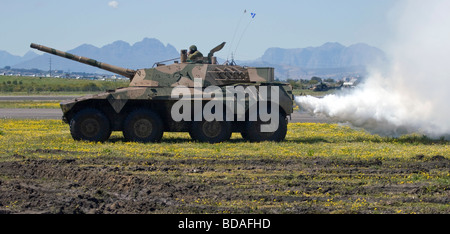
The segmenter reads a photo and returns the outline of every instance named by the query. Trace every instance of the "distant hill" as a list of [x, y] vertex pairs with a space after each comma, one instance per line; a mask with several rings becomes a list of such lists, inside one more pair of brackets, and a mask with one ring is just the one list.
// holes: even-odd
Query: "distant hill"
[[316, 76], [327, 78], [340, 78], [344, 76], [361, 75], [365, 75], [367, 66], [383, 64], [387, 59], [383, 51], [377, 48], [362, 43], [351, 45], [346, 47], [338, 43], [326, 43], [318, 47], [311, 47], [292, 49], [274, 48], [270, 48], [266, 50], [262, 57], [257, 60], [241, 62], [250, 66], [270, 66], [275, 67], [276, 75], [281, 81], [289, 78], [300, 79], [298, 78], [307, 79]]
[[32, 59], [38, 56], [40, 56], [39, 55], [31, 51], [27, 52], [24, 56], [19, 56], [13, 55], [5, 51], [0, 50], [0, 68], [2, 68], [6, 66], [12, 66], [19, 63]]
[[[156, 39], [144, 38], [143, 40], [132, 45], [123, 41], [117, 41], [99, 48], [89, 44], [83, 44], [72, 50], [66, 51], [73, 54], [90, 58], [106, 63], [126, 68], [135, 69], [152, 67], [152, 65], [156, 62], [179, 57], [179, 53], [173, 46], [169, 44], [166, 47], [163, 43]], [[107, 73], [106, 71], [90, 66], [67, 59], [45, 53], [44, 54], [27, 61], [19, 63], [13, 66], [15, 68], [23, 68], [30, 69], [35, 68], [43, 70], [49, 70], [49, 61], [51, 56], [52, 70], [75, 71], [79, 72], [100, 73]], [[45, 45], [50, 47], [52, 45]]]
[[[275, 75], [278, 80], [295, 79], [309, 79], [314, 76], [339, 79], [346, 76], [365, 76], [367, 66], [377, 65], [386, 61], [384, 52], [377, 48], [361, 43], [351, 45], [347, 47], [337, 43], [329, 42], [317, 47], [311, 47], [290, 49], [278, 48], [268, 48], [260, 58], [250, 61], [237, 61], [237, 65], [256, 66], [266, 66], [275, 67]], [[144, 38], [143, 40], [132, 45], [120, 40], [99, 48], [87, 43], [67, 52], [125, 68], [136, 69], [152, 67], [154, 63], [161, 61], [179, 57], [179, 53], [174, 46], [169, 44], [165, 45], [157, 39], [151, 38]], [[45, 53], [39, 56], [31, 51], [25, 57], [13, 56], [4, 51], [0, 51], [0, 67], [8, 65], [17, 68], [49, 70], [49, 61], [51, 57], [52, 70], [59, 70], [63, 71], [97, 73], [104, 74], [109, 72], [100, 69]], [[9, 65], [3, 62], [9, 60]], [[219, 58], [222, 63], [224, 60]]]
[[261, 59], [261, 61], [273, 64], [280, 64], [305, 68], [336, 68], [345, 67], [364, 66], [379, 61], [380, 59], [384, 59], [384, 54], [381, 50], [363, 43], [356, 44], [346, 47], [338, 43], [326, 43], [319, 47], [311, 47], [296, 49], [291, 49], [271, 48], [267, 49]]

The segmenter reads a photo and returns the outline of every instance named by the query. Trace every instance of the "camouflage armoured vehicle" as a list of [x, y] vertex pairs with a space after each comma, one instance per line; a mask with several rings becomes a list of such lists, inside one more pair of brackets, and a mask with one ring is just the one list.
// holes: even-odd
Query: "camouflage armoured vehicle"
[[[224, 47], [225, 42], [211, 50], [208, 56], [195, 61], [187, 60], [187, 50], [181, 50], [179, 61], [175, 61], [169, 65], [159, 64], [155, 67], [135, 70], [118, 67], [44, 46], [32, 43], [29, 47], [96, 67], [127, 77], [131, 80], [129, 86], [93, 95], [89, 95], [66, 101], [60, 103], [63, 114], [63, 121], [69, 124], [72, 137], [76, 140], [97, 141], [106, 141], [110, 136], [112, 131], [122, 131], [125, 139], [129, 141], [146, 142], [157, 142], [161, 140], [164, 132], [188, 132], [193, 139], [202, 142], [216, 143], [228, 140], [233, 132], [240, 132], [243, 138], [253, 142], [264, 141], [283, 141], [287, 131], [287, 119], [293, 111], [293, 102], [292, 87], [288, 84], [274, 82], [274, 69], [269, 67], [245, 67], [234, 65], [218, 65], [213, 54]], [[244, 96], [240, 96], [240, 100], [244, 100], [244, 104], [239, 106], [233, 102], [238, 99], [239, 94], [225, 95], [229, 90], [245, 90]], [[272, 108], [270, 113], [274, 118], [268, 119], [259, 114], [251, 118], [252, 114], [264, 109], [269, 113], [268, 108]], [[202, 117], [203, 109], [210, 106], [210, 113], [223, 118], [212, 118]], [[255, 101], [250, 100], [250, 96], [260, 97], [263, 89], [272, 91], [267, 95]], [[268, 131], [263, 131], [263, 126], [275, 121], [276, 128]], [[220, 100], [211, 107], [210, 100]], [[177, 88], [183, 92], [174, 92]], [[237, 118], [240, 112], [245, 114]]]

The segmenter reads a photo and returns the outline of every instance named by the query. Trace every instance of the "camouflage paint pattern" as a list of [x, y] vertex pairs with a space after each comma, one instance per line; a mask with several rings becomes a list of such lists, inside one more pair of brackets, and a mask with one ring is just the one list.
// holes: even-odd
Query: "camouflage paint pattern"
[[195, 51], [195, 52], [189, 55], [188, 58], [189, 60], [194, 61], [200, 59], [204, 58], [203, 57], [203, 54], [199, 51]]
[[[225, 95], [225, 86], [255, 86], [258, 91], [260, 86], [278, 86], [280, 89], [279, 105], [287, 117], [293, 112], [293, 102], [292, 87], [287, 83], [274, 82], [274, 68], [268, 67], [248, 67], [211, 64], [213, 53], [223, 48], [225, 42], [210, 51], [206, 58], [199, 62], [193, 62], [175, 63], [168, 65], [159, 65], [154, 68], [150, 68], [134, 70], [119, 67], [99, 62], [95, 60], [75, 55], [40, 45], [35, 44], [31, 44], [30, 47], [49, 53], [100, 68], [130, 78], [131, 81], [128, 87], [114, 90], [93, 95], [89, 95], [60, 103], [63, 112], [65, 121], [69, 121], [74, 112], [78, 111], [80, 107], [89, 103], [102, 103], [101, 105], [109, 104], [116, 114], [120, 114], [128, 102], [142, 103], [138, 105], [149, 105], [157, 101], [164, 101], [172, 103], [176, 101], [171, 96], [172, 88], [182, 85], [190, 88], [194, 88], [194, 79], [199, 78], [203, 80], [203, 87], [214, 85], [222, 88]], [[108, 102], [101, 102], [103, 100]]]

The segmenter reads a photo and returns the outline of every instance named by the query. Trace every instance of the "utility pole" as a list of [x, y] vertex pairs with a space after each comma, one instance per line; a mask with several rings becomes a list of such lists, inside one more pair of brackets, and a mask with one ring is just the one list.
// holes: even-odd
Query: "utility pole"
[[52, 77], [52, 73], [50, 72], [52, 71], [51, 64], [52, 66], [51, 55], [49, 58], [49, 69], [50, 77]]

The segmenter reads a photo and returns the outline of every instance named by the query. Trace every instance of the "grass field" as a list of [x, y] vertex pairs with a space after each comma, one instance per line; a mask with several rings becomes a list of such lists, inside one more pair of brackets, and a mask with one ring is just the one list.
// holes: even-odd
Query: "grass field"
[[127, 87], [130, 81], [126, 80], [118, 80], [110, 81], [75, 79], [70, 79], [46, 77], [33, 77], [11, 76], [0, 76], [0, 95], [33, 95], [37, 94], [42, 95], [42, 94], [63, 95], [79, 95], [91, 93], [97, 93], [100, 91], [104, 91], [121, 87]]
[[[0, 95], [78, 95], [80, 96], [88, 94], [97, 93], [100, 91], [104, 91], [121, 87], [127, 87], [130, 81], [126, 80], [119, 80], [113, 81], [109, 80], [94, 80], [72, 79], [41, 77], [2, 76], [1, 76], [0, 77]], [[294, 95], [301, 95], [322, 96], [336, 92], [334, 89], [327, 91], [318, 91], [318, 92], [307, 89], [295, 89], [293, 92]]]
[[60, 102], [58, 101], [0, 101], [0, 109], [3, 108], [12, 108], [17, 109], [28, 108], [26, 109], [34, 108], [38, 108], [55, 109], [59, 109], [60, 107]]
[[54, 120], [3, 120], [0, 124], [0, 211], [4, 213], [379, 213], [383, 214], [406, 213], [450, 213], [450, 150], [448, 141], [435, 140], [419, 135], [410, 135], [397, 138], [382, 137], [335, 124], [290, 123], [286, 140], [280, 143], [267, 142], [253, 143], [243, 141], [239, 134], [234, 134], [231, 142], [212, 144], [192, 142], [187, 133], [165, 133], [161, 143], [147, 144], [124, 142], [121, 133], [114, 133], [108, 142], [102, 143], [77, 142], [71, 139], [67, 124]]

